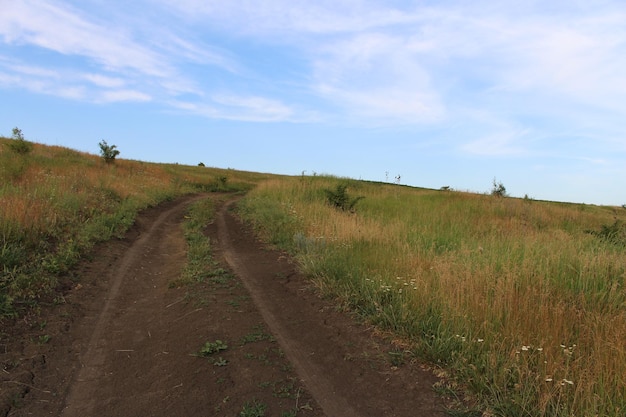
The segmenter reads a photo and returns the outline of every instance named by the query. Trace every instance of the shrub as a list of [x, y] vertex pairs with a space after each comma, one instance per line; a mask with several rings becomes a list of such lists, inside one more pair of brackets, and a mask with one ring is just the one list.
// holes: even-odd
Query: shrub
[[363, 196], [355, 197], [350, 197], [347, 192], [347, 184], [338, 184], [335, 190], [331, 190], [327, 189], [324, 190], [327, 198], [327, 202], [331, 205], [338, 209], [345, 211], [354, 211], [354, 207], [360, 200], [364, 198]]
[[508, 195], [506, 191], [506, 189], [502, 182], [496, 182], [496, 178], [494, 178], [493, 181], [493, 186], [491, 191], [491, 195], [498, 197], [507, 197]]
[[21, 130], [15, 126], [12, 131], [12, 140], [7, 145], [12, 151], [18, 154], [23, 155], [27, 154], [31, 152], [33, 147], [32, 143], [26, 140], [23, 135]]
[[606, 225], [602, 225], [600, 231], [589, 230], [588, 233], [596, 236], [602, 240], [620, 246], [626, 246], [626, 225], [619, 220], [615, 220], [614, 224]]
[[114, 163], [115, 159], [120, 153], [120, 151], [116, 149], [118, 147], [115, 145], [108, 145], [106, 141], [102, 140], [99, 144], [101, 151], [101, 156], [107, 164]]
[[217, 184], [217, 189], [220, 190], [226, 190], [227, 188], [228, 177], [223, 175], [219, 176], [218, 176], [216, 180]]

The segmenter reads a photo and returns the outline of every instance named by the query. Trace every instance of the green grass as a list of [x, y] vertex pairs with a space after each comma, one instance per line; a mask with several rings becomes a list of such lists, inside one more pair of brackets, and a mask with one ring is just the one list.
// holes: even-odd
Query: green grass
[[183, 225], [184, 234], [187, 244], [187, 262], [182, 272], [180, 277], [170, 283], [170, 288], [182, 286], [205, 281], [208, 278], [222, 274], [223, 271], [213, 259], [210, 239], [205, 235], [204, 230], [207, 224], [214, 219], [215, 204], [213, 199], [209, 198], [205, 198], [192, 204], [187, 211]]
[[248, 402], [243, 406], [241, 411], [239, 414], [240, 417], [264, 417], [266, 409], [267, 409], [267, 405], [261, 402], [255, 400], [251, 402]]
[[[505, 416], [559, 416], [582, 415], [617, 416], [626, 409], [626, 253], [617, 228], [626, 218], [624, 208], [543, 202], [455, 192], [436, 191], [324, 177], [305, 177], [264, 182], [246, 196], [240, 211], [270, 241], [293, 253], [322, 291], [329, 294], [376, 325], [391, 330], [409, 342], [415, 355], [444, 367], [471, 391], [487, 412]], [[324, 190], [335, 188], [338, 183], [347, 184], [350, 195], [364, 196], [353, 215], [328, 205]]]
[[[30, 153], [17, 154], [8, 150], [6, 137], [0, 139], [0, 319], [20, 315], [46, 297], [54, 298], [56, 283], [100, 241], [123, 236], [141, 210], [191, 192], [247, 192], [240, 211], [266, 240], [291, 252], [322, 292], [333, 295], [347, 308], [357, 311], [367, 320], [404, 338], [411, 349], [402, 352], [443, 366], [460, 386], [468, 387], [487, 414], [506, 416], [619, 416], [626, 410], [626, 262], [623, 225], [626, 220], [625, 208], [543, 202], [455, 192], [438, 191], [325, 177], [284, 177], [231, 170], [118, 160], [106, 165], [101, 158], [65, 148], [34, 144]], [[229, 277], [210, 260], [210, 243], [201, 231], [214, 208], [204, 200], [191, 208], [185, 231], [191, 258], [182, 279], [191, 282], [207, 280], [228, 286]], [[327, 190], [335, 189], [342, 183], [350, 196], [364, 196], [355, 207], [356, 213], [338, 210], [327, 204]]]
[[138, 213], [146, 208], [185, 194], [201, 192], [244, 192], [269, 175], [222, 169], [146, 163], [137, 161], [119, 160], [107, 165], [100, 157], [61, 147], [33, 144], [32, 151], [26, 154], [17, 154], [8, 147], [9, 139], [0, 138], [0, 319], [15, 317], [37, 306], [42, 297], [52, 297], [60, 276], [66, 275], [77, 262], [88, 254], [97, 242], [120, 237], [133, 224]]

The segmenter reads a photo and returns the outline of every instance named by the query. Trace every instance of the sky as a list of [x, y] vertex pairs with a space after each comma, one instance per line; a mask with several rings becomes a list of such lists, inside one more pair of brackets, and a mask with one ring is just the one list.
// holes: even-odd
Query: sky
[[27, 140], [98, 154], [101, 139], [119, 147], [119, 158], [207, 166], [290, 175], [323, 174], [431, 188], [447, 186], [457, 190], [485, 193], [492, 189], [494, 178], [514, 197], [618, 206], [626, 203], [626, 3], [621, 0], [490, 1], [245, 0], [0, 0], [0, 135], [11, 137], [13, 127], [19, 127]]

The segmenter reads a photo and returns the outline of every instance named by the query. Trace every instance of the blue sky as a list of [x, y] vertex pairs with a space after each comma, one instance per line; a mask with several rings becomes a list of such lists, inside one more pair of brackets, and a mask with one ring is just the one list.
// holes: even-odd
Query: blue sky
[[0, 134], [8, 136], [17, 125], [29, 140], [97, 153], [100, 139], [117, 145], [123, 158], [219, 167], [285, 174], [315, 173], [391, 182], [398, 176], [407, 185], [488, 192], [495, 176], [513, 196], [581, 203], [623, 205], [626, 199], [626, 2], [618, 1], [500, 1], [230, 0], [0, 0]]

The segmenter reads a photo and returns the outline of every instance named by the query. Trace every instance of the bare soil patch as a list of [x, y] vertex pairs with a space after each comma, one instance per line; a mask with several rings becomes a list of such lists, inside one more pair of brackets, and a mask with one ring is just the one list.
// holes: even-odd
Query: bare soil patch
[[181, 227], [187, 206], [196, 198], [222, 198], [214, 195], [187, 197], [143, 212], [125, 238], [100, 245], [90, 258], [65, 279], [58, 296], [39, 312], [14, 323], [4, 323], [0, 331], [0, 416], [239, 416], [242, 411], [264, 410], [265, 416], [443, 416], [443, 402], [432, 390], [434, 375], [409, 360], [399, 365], [389, 353], [398, 351], [398, 347], [349, 315], [338, 310], [333, 302], [321, 298], [287, 255], [259, 243], [248, 226], [240, 222], [228, 203], [221, 205], [215, 221], [206, 228], [220, 272], [203, 282], [173, 289], [169, 284], [177, 279], [186, 260], [186, 246]]

